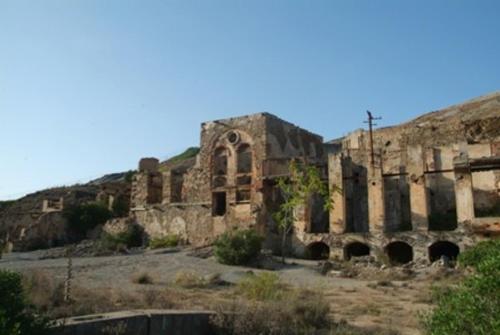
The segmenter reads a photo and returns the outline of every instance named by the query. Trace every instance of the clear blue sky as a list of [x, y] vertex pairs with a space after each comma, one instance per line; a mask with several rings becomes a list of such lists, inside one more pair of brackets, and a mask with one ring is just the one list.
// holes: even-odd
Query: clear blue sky
[[0, 199], [14, 198], [45, 187], [83, 182], [107, 173], [133, 169], [142, 156], [155, 156], [163, 159], [199, 143], [200, 123], [207, 120], [267, 111], [331, 139], [363, 126], [366, 108], [383, 117], [382, 125], [389, 125], [410, 119], [420, 114], [500, 89], [500, 1], [374, 1], [264, 0], [260, 1], [120, 0], [0, 0]]

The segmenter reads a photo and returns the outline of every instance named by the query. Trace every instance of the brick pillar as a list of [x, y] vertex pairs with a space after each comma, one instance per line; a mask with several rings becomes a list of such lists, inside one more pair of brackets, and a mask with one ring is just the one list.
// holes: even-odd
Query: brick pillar
[[407, 170], [409, 177], [410, 201], [411, 215], [411, 219], [413, 230], [418, 230], [422, 231], [428, 229], [428, 223], [429, 209], [428, 205], [424, 169], [424, 160], [422, 148], [421, 146], [407, 146]]
[[384, 228], [385, 215], [384, 200], [384, 190], [382, 170], [379, 164], [376, 163], [373, 167], [370, 163], [367, 164], [368, 170], [368, 199], [369, 221], [369, 231], [372, 233], [376, 233], [383, 232]]
[[[345, 229], [345, 205], [344, 190], [343, 175], [342, 162], [343, 158], [341, 154], [330, 154], [328, 157], [328, 173], [330, 193], [331, 199], [333, 203], [333, 207], [330, 211], [330, 233], [337, 234], [343, 233]], [[341, 188], [340, 193], [338, 190], [339, 186]]]
[[472, 176], [467, 154], [463, 151], [459, 156], [454, 158], [455, 186], [456, 209], [457, 213], [457, 223], [460, 224], [471, 220], [475, 217], [474, 208]]

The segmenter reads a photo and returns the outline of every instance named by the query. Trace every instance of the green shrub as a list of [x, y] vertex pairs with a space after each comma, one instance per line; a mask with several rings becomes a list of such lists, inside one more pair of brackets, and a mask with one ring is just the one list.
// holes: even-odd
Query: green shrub
[[222, 264], [237, 265], [245, 264], [258, 256], [262, 246], [262, 238], [254, 230], [248, 229], [250, 230], [238, 230], [230, 232], [226, 232], [217, 238], [214, 244], [214, 253], [217, 260]]
[[268, 272], [262, 272], [256, 275], [250, 275], [239, 283], [238, 284], [238, 291], [247, 298], [253, 300], [259, 300], [263, 301], [268, 300], [278, 300], [282, 298], [284, 294], [284, 285], [280, 281], [279, 276], [274, 273]]
[[430, 313], [424, 316], [424, 325], [428, 335], [446, 335], [450, 334], [463, 335], [487, 335], [500, 333], [500, 298], [500, 262], [500, 246], [499, 241], [490, 241], [481, 243], [460, 255], [459, 262], [463, 265], [473, 266], [477, 273], [466, 279], [455, 288], [447, 288], [445, 292], [439, 292], [435, 297], [438, 306]]
[[34, 315], [28, 308], [22, 287], [21, 276], [17, 273], [5, 270], [0, 270], [0, 334], [4, 335], [35, 335], [50, 334], [48, 321], [42, 317]]
[[126, 248], [137, 247], [141, 246], [142, 244], [143, 231], [142, 228], [136, 225], [131, 225], [127, 231], [113, 235], [105, 232], [102, 233], [99, 243], [99, 247], [104, 251], [119, 251]]
[[103, 224], [112, 217], [112, 213], [104, 205], [97, 203], [88, 203], [77, 205], [69, 206], [64, 209], [63, 214], [68, 223], [68, 227], [78, 240], [79, 239], [84, 238], [87, 232], [92, 229], [101, 224]]
[[148, 246], [152, 249], [164, 248], [177, 246], [179, 243], [179, 236], [174, 234], [170, 234], [163, 237], [158, 238], [154, 238], [150, 240]]
[[129, 202], [122, 196], [118, 196], [115, 200], [112, 205], [112, 212], [114, 217], [124, 217], [128, 216], [129, 212]]
[[465, 266], [471, 266], [476, 267], [482, 262], [487, 259], [500, 255], [500, 240], [487, 240], [479, 243], [471, 249], [465, 251], [459, 255], [458, 260], [460, 265]]

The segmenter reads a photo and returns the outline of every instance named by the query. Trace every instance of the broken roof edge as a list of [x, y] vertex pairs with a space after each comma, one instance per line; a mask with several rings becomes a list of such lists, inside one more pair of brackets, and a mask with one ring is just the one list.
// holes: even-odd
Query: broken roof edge
[[291, 122], [285, 120], [271, 113], [267, 112], [260, 112], [256, 113], [248, 114], [238, 116], [221, 119], [206, 121], [201, 123], [202, 127], [209, 123], [217, 123], [232, 122], [236, 120], [239, 120], [247, 118], [258, 117], [262, 117], [276, 120], [280, 122], [301, 130], [302, 131], [309, 134], [322, 139], [323, 142], [323, 136], [319, 134], [313, 132], [299, 126]]

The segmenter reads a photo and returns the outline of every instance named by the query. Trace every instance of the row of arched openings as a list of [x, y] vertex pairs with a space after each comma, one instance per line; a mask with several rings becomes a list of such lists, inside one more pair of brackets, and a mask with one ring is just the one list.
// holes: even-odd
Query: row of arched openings
[[[401, 241], [395, 241], [386, 245], [384, 249], [385, 253], [392, 264], [405, 264], [411, 262], [413, 259], [413, 249], [408, 243]], [[457, 258], [460, 251], [459, 247], [454, 243], [447, 241], [437, 241], [428, 247], [428, 254], [430, 262], [434, 262], [440, 259], [444, 256], [450, 260], [454, 260]], [[345, 260], [349, 260], [353, 257], [367, 256], [370, 255], [370, 248], [367, 244], [360, 242], [353, 242], [348, 244], [344, 248], [344, 256]], [[328, 259], [330, 251], [329, 246], [323, 242], [314, 242], [309, 245], [307, 249], [308, 249], [309, 258], [314, 259]]]

